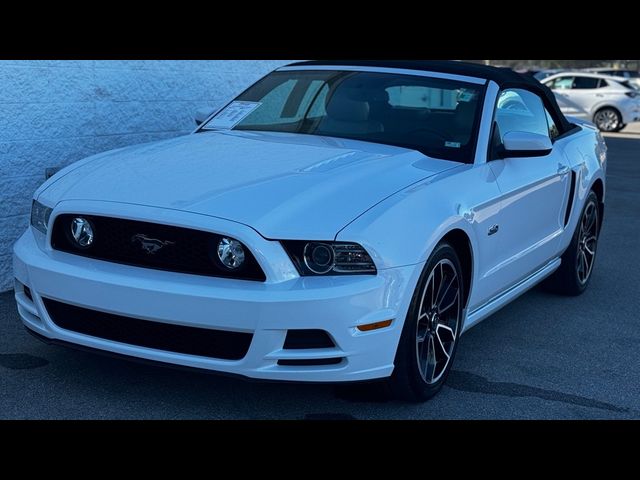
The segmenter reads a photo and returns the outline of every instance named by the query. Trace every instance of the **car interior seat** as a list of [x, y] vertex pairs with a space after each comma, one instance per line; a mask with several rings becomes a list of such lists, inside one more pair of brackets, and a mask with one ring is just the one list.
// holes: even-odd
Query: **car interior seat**
[[316, 133], [329, 135], [334, 134], [366, 134], [383, 132], [384, 130], [382, 123], [378, 121], [370, 119], [371, 109], [369, 102], [361, 98], [353, 89], [339, 88], [333, 96], [328, 96], [326, 103], [326, 116], [320, 123]]

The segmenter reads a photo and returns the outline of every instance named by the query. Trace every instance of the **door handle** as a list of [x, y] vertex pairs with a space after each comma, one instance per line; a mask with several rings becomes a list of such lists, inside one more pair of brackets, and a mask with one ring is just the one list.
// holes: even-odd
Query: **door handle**
[[569, 166], [560, 164], [558, 166], [557, 174], [560, 175], [565, 175], [569, 173], [570, 171], [570, 170]]

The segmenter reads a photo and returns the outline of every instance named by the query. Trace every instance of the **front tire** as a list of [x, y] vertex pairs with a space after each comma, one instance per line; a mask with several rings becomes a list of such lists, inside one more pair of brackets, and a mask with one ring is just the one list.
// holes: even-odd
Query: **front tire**
[[595, 261], [600, 227], [600, 218], [599, 201], [597, 196], [592, 190], [588, 196], [575, 232], [571, 242], [561, 259], [561, 266], [544, 283], [544, 287], [551, 292], [569, 296], [577, 296], [583, 294], [590, 282]]
[[462, 326], [462, 316], [465, 294], [462, 268], [456, 252], [452, 246], [443, 242], [437, 246], [426, 264], [414, 293], [407, 317], [405, 321], [396, 356], [394, 372], [389, 381], [390, 390], [393, 396], [409, 401], [422, 402], [431, 398], [440, 390], [446, 381], [455, 357]]

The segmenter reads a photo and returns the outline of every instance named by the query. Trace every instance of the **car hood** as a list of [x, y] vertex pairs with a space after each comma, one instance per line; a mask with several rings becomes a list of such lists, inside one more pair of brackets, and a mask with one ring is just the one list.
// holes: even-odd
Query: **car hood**
[[218, 217], [248, 225], [267, 238], [328, 240], [333, 238], [341, 229], [374, 205], [408, 186], [460, 164], [431, 158], [413, 150], [359, 141], [295, 134], [227, 131], [199, 133], [160, 142], [124, 148], [90, 157], [60, 172], [40, 192], [39, 200], [50, 205], [63, 200], [92, 200], [128, 203], [181, 210]]

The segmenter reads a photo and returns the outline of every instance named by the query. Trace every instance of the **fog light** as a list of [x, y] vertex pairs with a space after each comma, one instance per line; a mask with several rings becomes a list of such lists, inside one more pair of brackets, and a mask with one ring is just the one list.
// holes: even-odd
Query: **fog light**
[[217, 254], [220, 261], [224, 266], [230, 270], [235, 270], [239, 268], [244, 264], [245, 258], [244, 246], [239, 241], [229, 238], [224, 237], [220, 241], [217, 248]]
[[94, 239], [94, 231], [90, 221], [82, 217], [77, 217], [72, 220], [71, 225], [71, 233], [73, 238], [77, 245], [82, 248], [86, 248], [90, 247], [93, 243]]

